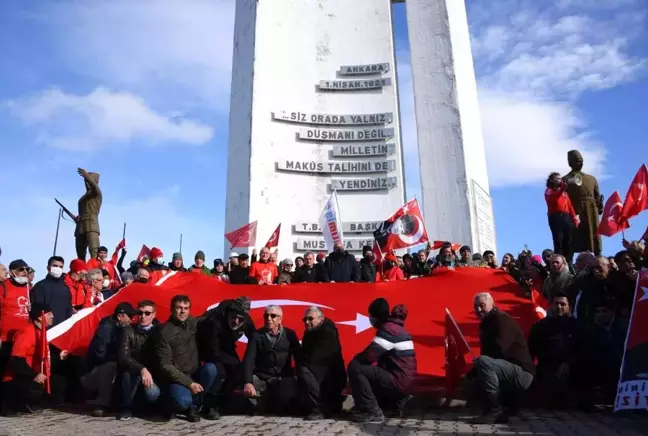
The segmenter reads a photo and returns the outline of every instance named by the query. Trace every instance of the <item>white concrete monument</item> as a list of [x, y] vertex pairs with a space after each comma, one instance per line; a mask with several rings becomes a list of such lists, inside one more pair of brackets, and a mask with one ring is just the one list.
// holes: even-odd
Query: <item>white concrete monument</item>
[[[317, 221], [332, 190], [337, 190], [347, 249], [357, 255], [363, 246], [372, 244], [375, 227], [406, 202], [392, 14], [392, 0], [237, 0], [236, 7], [230, 117], [225, 232], [258, 219], [257, 246], [264, 244], [278, 224], [282, 224], [279, 258], [294, 257], [309, 250], [324, 251], [325, 245]], [[466, 169], [455, 164], [454, 154], [460, 154], [463, 163], [462, 143], [468, 136], [460, 132], [457, 141], [446, 140], [441, 133], [450, 126], [461, 132], [463, 119], [460, 114], [443, 122], [426, 118], [435, 111], [423, 107], [447, 102], [445, 97], [431, 95], [441, 89], [427, 86], [424, 99], [416, 98], [421, 147], [427, 147], [421, 158], [423, 184], [430, 182], [423, 174], [430, 170], [425, 166], [444, 167], [439, 161], [453, 156], [438, 185], [423, 189], [430, 238], [475, 243], [479, 226], [470, 222], [477, 213], [463, 204], [473, 201], [472, 188], [468, 187]], [[444, 141], [441, 147], [459, 147], [435, 154], [439, 146], [429, 142], [421, 125], [424, 121], [434, 125], [432, 133]], [[484, 192], [490, 206], [485, 166], [482, 161], [483, 175], [472, 176]], [[415, 91], [426, 75], [415, 65]], [[436, 29], [425, 30], [432, 42], [439, 38]], [[471, 136], [481, 135], [478, 111], [475, 120], [479, 132]], [[435, 210], [442, 201], [447, 201], [442, 210]], [[422, 47], [413, 43], [412, 48], [421, 51]], [[453, 109], [459, 104], [452, 99]], [[435, 197], [431, 192], [443, 193]]]
[[493, 212], [490, 194], [473, 62], [471, 53], [469, 31], [464, 0], [407, 0], [406, 4], [413, 78], [423, 209], [426, 227], [431, 238], [470, 245], [474, 252], [495, 251], [495, 232]]

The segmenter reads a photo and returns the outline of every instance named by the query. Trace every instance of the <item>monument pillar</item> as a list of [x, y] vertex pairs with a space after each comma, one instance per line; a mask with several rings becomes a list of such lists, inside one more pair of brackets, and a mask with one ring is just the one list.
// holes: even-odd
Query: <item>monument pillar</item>
[[411, 56], [423, 207], [426, 226], [431, 238], [470, 245], [474, 252], [482, 252], [488, 249], [495, 251], [495, 230], [482, 134], [480, 114], [466, 11], [464, 0], [407, 0], [406, 4]]
[[371, 245], [375, 227], [405, 203], [405, 193], [391, 0], [236, 0], [229, 134], [225, 230], [229, 231], [258, 219], [257, 246], [263, 245], [280, 222], [282, 226], [279, 248], [279, 258], [294, 257], [307, 251], [320, 251], [326, 249], [319, 227], [319, 217], [332, 191], [337, 190], [341, 216], [345, 224], [345, 241], [350, 252], [360, 254], [363, 245]]

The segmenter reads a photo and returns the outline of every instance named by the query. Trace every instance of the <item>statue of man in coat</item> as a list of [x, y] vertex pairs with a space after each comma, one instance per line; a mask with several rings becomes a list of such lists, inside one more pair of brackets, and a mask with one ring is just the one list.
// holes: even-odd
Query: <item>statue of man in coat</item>
[[99, 238], [100, 232], [98, 218], [102, 203], [102, 193], [99, 187], [99, 173], [87, 172], [85, 169], [79, 168], [78, 172], [84, 179], [86, 190], [85, 194], [78, 200], [78, 216], [76, 220], [76, 226], [75, 233], [77, 257], [85, 262], [86, 256], [86, 252], [89, 251], [91, 260], [96, 258], [100, 243]]
[[[578, 253], [588, 251], [592, 252], [597, 256], [601, 254], [602, 250], [601, 236], [597, 234], [599, 222], [599, 217], [603, 212], [603, 197], [600, 193], [598, 182], [594, 176], [587, 174], [582, 171], [584, 161], [581, 153], [577, 150], [572, 150], [568, 152], [568, 163], [571, 169], [569, 173], [563, 177], [564, 182], [567, 183], [567, 192], [576, 213], [580, 218], [581, 224], [575, 229], [575, 233], [572, 239], [572, 253]], [[582, 183], [579, 185], [575, 183], [575, 176], [580, 176]], [[567, 259], [570, 263], [573, 259]]]

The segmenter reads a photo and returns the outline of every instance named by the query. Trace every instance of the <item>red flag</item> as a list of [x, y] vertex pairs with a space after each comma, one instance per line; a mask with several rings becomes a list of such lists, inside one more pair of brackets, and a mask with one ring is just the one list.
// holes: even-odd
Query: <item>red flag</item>
[[126, 240], [124, 239], [122, 239], [118, 244], [116, 247], [116, 251], [117, 251], [124, 248], [126, 245]]
[[281, 224], [279, 224], [277, 228], [275, 230], [266, 244], [265, 247], [268, 248], [278, 247], [279, 240], [280, 234]]
[[231, 232], [225, 234], [225, 238], [229, 241], [232, 246], [232, 248], [237, 247], [242, 248], [255, 246], [256, 242], [257, 221], [247, 224], [242, 227]]
[[628, 221], [622, 218], [622, 211], [623, 205], [618, 191], [614, 191], [607, 200], [605, 205], [604, 210], [598, 229], [598, 234], [610, 237], [622, 230], [626, 229], [630, 227]]
[[41, 327], [40, 346], [41, 368], [41, 373], [46, 376], [45, 389], [48, 394], [51, 394], [50, 375], [51, 377], [50, 364], [50, 358], [49, 347], [47, 337], [47, 328], [45, 312], [41, 312]]
[[373, 250], [374, 264], [375, 264], [382, 267], [383, 255], [377, 242], [374, 239], [373, 247], [372, 252]]
[[621, 214], [622, 220], [627, 220], [637, 215], [644, 210], [648, 209], [648, 167], [644, 163], [638, 171], [634, 178], [626, 195], [626, 197]]
[[614, 410], [635, 409], [648, 410], [648, 385], [646, 381], [646, 375], [648, 371], [648, 324], [648, 269], [645, 268], [638, 274], [629, 325], [626, 338]]
[[145, 257], [146, 258], [149, 259], [150, 257], [150, 248], [143, 244], [139, 253], [137, 257], [137, 261], [139, 262], [143, 262]]
[[[447, 243], [446, 241], [434, 241], [430, 248], [432, 250], [437, 250]], [[459, 251], [462, 246], [461, 244], [453, 243], [451, 243], [452, 250], [455, 252]]]
[[[431, 307], [448, 307], [474, 355], [478, 355], [479, 323], [472, 310], [474, 295], [479, 292], [491, 292], [500, 310], [510, 313], [527, 333], [537, 319], [532, 313], [531, 300], [520, 296], [520, 287], [510, 275], [501, 271], [483, 268], [459, 268], [432, 276], [413, 280], [382, 283], [342, 283], [328, 284], [302, 283], [286, 286], [230, 285], [221, 283], [205, 275], [172, 271], [161, 279], [156, 286], [136, 283], [124, 288], [98, 306], [81, 310], [68, 320], [48, 330], [49, 341], [59, 349], [68, 350], [72, 355], [84, 356], [101, 319], [112, 315], [119, 302], [128, 302], [135, 305], [142, 300], [149, 299], [156, 302], [157, 319], [167, 319], [170, 314], [170, 301], [177, 293], [190, 296], [192, 316], [199, 316], [222, 301], [245, 295], [251, 299], [250, 315], [256, 325], [263, 325], [263, 311], [268, 304], [277, 304], [283, 308], [284, 325], [297, 331], [298, 336], [302, 336], [303, 326], [301, 320], [305, 309], [313, 305], [321, 308], [328, 319], [337, 324], [344, 359], [347, 363], [369, 343], [375, 335], [368, 320], [367, 308], [377, 295], [385, 296], [392, 305], [399, 303], [408, 306], [407, 328], [412, 336], [418, 361], [417, 372], [423, 376], [445, 376], [444, 322], [445, 312], [441, 310], [430, 310]], [[237, 342], [237, 353], [244, 353], [245, 343]], [[415, 384], [416, 389], [425, 389], [425, 385]]]
[[403, 206], [393, 215], [381, 224], [380, 228], [374, 232], [374, 237], [383, 252], [387, 252], [391, 250], [405, 248], [423, 243], [428, 242], [428, 237], [421, 212], [416, 199], [410, 201]]
[[446, 307], [445, 312], [445, 341], [445, 351], [446, 363], [445, 367], [446, 387], [446, 396], [451, 395], [460, 384], [462, 377], [467, 373], [467, 364], [465, 356], [471, 353], [470, 347], [450, 312]]
[[547, 311], [549, 308], [549, 303], [547, 299], [540, 293], [535, 289], [531, 289], [531, 299], [534, 306], [534, 310], [538, 318], [539, 319], [544, 319], [547, 315]]

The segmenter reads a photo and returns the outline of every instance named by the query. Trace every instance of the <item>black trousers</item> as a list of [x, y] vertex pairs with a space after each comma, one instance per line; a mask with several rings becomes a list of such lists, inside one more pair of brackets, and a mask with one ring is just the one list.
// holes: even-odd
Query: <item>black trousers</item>
[[554, 253], [563, 255], [570, 264], [573, 256], [572, 243], [572, 237], [575, 229], [572, 217], [568, 213], [555, 213], [548, 216], [550, 230], [552, 234], [554, 249]]
[[396, 388], [393, 380], [393, 376], [386, 370], [377, 366], [371, 365], [363, 365], [353, 360], [348, 367], [348, 375], [354, 401], [356, 408], [366, 411], [376, 411], [380, 410], [379, 403], [395, 403], [405, 395]]
[[51, 395], [47, 394], [44, 386], [35, 382], [31, 378], [17, 377], [10, 381], [5, 383], [4, 390], [4, 407], [16, 411], [21, 411], [25, 409], [25, 406], [34, 407], [45, 407], [49, 405], [59, 405], [63, 403], [66, 384], [65, 378], [56, 374], [51, 374], [50, 379], [50, 383]]
[[335, 382], [329, 377], [325, 377], [320, 382], [309, 368], [299, 365], [297, 370], [300, 398], [305, 409], [311, 410], [316, 408], [329, 413], [335, 413], [341, 409], [342, 401], [342, 394], [343, 387], [337, 386]]

